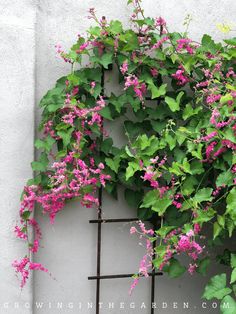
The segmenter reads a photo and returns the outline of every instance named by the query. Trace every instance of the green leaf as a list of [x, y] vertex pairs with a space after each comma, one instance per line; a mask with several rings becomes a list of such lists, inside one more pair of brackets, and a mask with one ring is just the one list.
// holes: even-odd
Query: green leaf
[[132, 30], [129, 30], [124, 33], [126, 34], [121, 34], [120, 37], [120, 41], [126, 43], [123, 49], [123, 51], [132, 51], [136, 49], [139, 45], [137, 34]]
[[31, 214], [31, 212], [29, 211], [24, 211], [21, 215], [21, 217], [25, 220], [29, 219], [29, 218]]
[[130, 162], [129, 161], [128, 166], [126, 170], [126, 180], [127, 180], [133, 176], [135, 172], [138, 172], [136, 171], [141, 170], [140, 166], [138, 162], [132, 162], [134, 161]]
[[229, 237], [232, 237], [233, 233], [235, 229], [235, 225], [234, 220], [230, 219], [229, 218], [226, 222], [226, 226], [229, 234]]
[[226, 129], [223, 133], [224, 139], [230, 140], [232, 142], [236, 144], [236, 138], [234, 134], [234, 131], [230, 128]]
[[234, 283], [236, 280], [236, 268], [234, 268], [231, 274], [231, 277], [230, 284]]
[[229, 214], [231, 214], [233, 216], [236, 210], [236, 188], [233, 188], [229, 193], [226, 199], [227, 207], [226, 206], [227, 210], [226, 213]]
[[[41, 100], [39, 106], [42, 107], [47, 107], [48, 111], [51, 112], [53, 112], [64, 105], [64, 92], [63, 92], [65, 87], [64, 86], [66, 85], [61, 85], [57, 83], [60, 81], [65, 81], [65, 77], [62, 77], [61, 79], [57, 81], [56, 87], [55, 87], [47, 92]], [[49, 106], [51, 106], [54, 108], [51, 110], [49, 110]]]
[[[195, 160], [191, 162], [191, 171], [193, 175], [198, 174], [200, 174], [204, 172], [205, 171], [203, 166], [201, 162], [197, 160]], [[192, 153], [194, 153], [193, 151]]]
[[231, 254], [231, 266], [232, 268], [236, 268], [236, 254]]
[[207, 257], [203, 259], [199, 262], [197, 270], [197, 272], [204, 276], [206, 276], [211, 262], [209, 257]]
[[108, 65], [112, 64], [113, 60], [113, 53], [104, 53], [103, 55], [99, 57], [95, 56], [93, 56], [90, 58], [92, 62], [95, 62], [102, 65], [105, 69], [108, 69]]
[[63, 103], [59, 103], [61, 104], [51, 104], [47, 106], [47, 110], [51, 113], [56, 111], [63, 106]]
[[130, 189], [126, 189], [124, 193], [125, 199], [128, 205], [133, 208], [138, 208], [139, 205], [141, 201], [143, 196], [143, 192], [141, 191], [135, 191]]
[[198, 210], [197, 212], [197, 216], [193, 221], [194, 223], [198, 223], [203, 224], [201, 223], [207, 222], [214, 218], [215, 217], [215, 213], [216, 213], [212, 208], [208, 208], [208, 210]]
[[204, 295], [203, 293], [203, 298], [210, 300], [214, 298], [220, 300], [233, 291], [231, 289], [226, 287], [226, 274], [222, 273], [224, 274], [217, 275], [211, 278], [209, 282], [205, 288]]
[[224, 185], [232, 185], [233, 183], [233, 175], [231, 171], [229, 169], [227, 172], [223, 172], [220, 174], [219, 175], [216, 180], [216, 186], [218, 187]]
[[218, 235], [219, 237], [220, 231], [221, 233], [222, 228], [219, 224], [218, 222], [214, 222], [213, 227], [213, 239], [215, 239]]
[[168, 132], [165, 136], [165, 139], [168, 144], [170, 148], [170, 150], [173, 150], [176, 145], [176, 137], [173, 137], [175, 136], [169, 134]]
[[144, 197], [142, 204], [140, 207], [142, 208], [145, 207], [143, 208], [148, 208], [155, 204], [157, 199], [159, 196], [159, 192], [156, 190], [152, 190], [148, 192], [147, 192]]
[[215, 43], [209, 35], [205, 34], [202, 39], [201, 44], [202, 44], [202, 48], [206, 51], [208, 51], [212, 53], [213, 54], [215, 54], [218, 50], [220, 47], [220, 45], [215, 44]]
[[176, 228], [175, 226], [164, 226], [162, 227], [157, 230], [156, 229], [156, 234], [161, 236], [161, 238], [165, 238], [168, 233], [172, 231], [172, 230]]
[[101, 34], [101, 28], [97, 26], [95, 27], [90, 27], [89, 32], [90, 34], [96, 37], [99, 37]]
[[233, 38], [227, 39], [224, 40], [225, 44], [226, 43], [229, 45], [236, 46], [236, 37]]
[[220, 307], [220, 309], [222, 314], [235, 314], [236, 312], [236, 304], [235, 300], [230, 296], [228, 295], [226, 296], [225, 296], [221, 302]]
[[212, 200], [212, 196], [211, 196], [213, 189], [211, 188], [204, 188], [202, 189], [201, 189], [195, 194], [194, 199], [197, 203], [200, 203], [204, 201], [210, 201]]
[[49, 161], [47, 157], [47, 154], [46, 153], [42, 153], [40, 156], [39, 161], [35, 161], [31, 163], [32, 170], [35, 171], [44, 171], [48, 168], [47, 167]]
[[168, 96], [165, 97], [165, 101], [168, 105], [170, 109], [172, 112], [179, 111], [180, 109], [180, 103], [181, 99], [184, 94], [184, 93], [182, 90], [178, 95], [176, 99], [172, 98]]
[[153, 99], [158, 98], [165, 95], [166, 94], [166, 90], [167, 84], [163, 84], [159, 87], [155, 86], [154, 83], [150, 83], [149, 85], [148, 83], [148, 88], [151, 92], [151, 98]]
[[71, 137], [73, 130], [74, 132], [74, 128], [70, 128], [66, 130], [61, 130], [56, 133], [62, 138], [62, 139], [64, 147], [67, 147], [71, 140], [72, 136]]
[[110, 167], [110, 169], [111, 169], [116, 173], [118, 173], [118, 171], [121, 159], [120, 160], [120, 156], [117, 156], [112, 159], [113, 158], [105, 158], [105, 161], [108, 167]]
[[164, 216], [163, 215], [168, 207], [172, 204], [172, 200], [169, 195], [165, 195], [167, 196], [163, 196], [163, 197], [158, 199], [157, 201], [156, 199], [155, 205], [154, 203], [151, 209], [156, 212], [158, 212], [159, 217], [160, 216]]
[[225, 224], [225, 216], [217, 215], [217, 220], [219, 225], [223, 228], [224, 228]]
[[118, 34], [122, 32], [122, 23], [120, 21], [116, 20], [115, 21], [111, 21], [110, 24], [110, 29], [111, 33], [116, 34]]
[[176, 278], [181, 276], [186, 270], [186, 268], [180, 264], [180, 262], [176, 259], [171, 259], [170, 264], [168, 268], [168, 274], [170, 277], [171, 278]]
[[101, 110], [99, 111], [100, 115], [106, 119], [111, 120], [113, 120], [111, 113], [111, 111], [109, 107], [107, 106], [106, 106]]
[[227, 103], [229, 101], [233, 100], [233, 96], [229, 93], [227, 93], [227, 94], [221, 97], [220, 102], [222, 104]]
[[110, 151], [112, 147], [113, 143], [113, 142], [112, 138], [106, 138], [101, 144], [101, 151], [105, 153], [106, 154], [108, 154]]
[[38, 149], [42, 148], [43, 149], [47, 151], [47, 153], [48, 151], [49, 153], [52, 148], [52, 147], [55, 142], [55, 141], [51, 136], [47, 136], [45, 139], [41, 140], [42, 139], [37, 139], [35, 142], [35, 147]]
[[202, 110], [202, 107], [200, 106], [195, 109], [193, 108], [191, 104], [187, 104], [183, 112], [183, 119], [186, 120], [190, 117], [194, 115], [197, 115], [199, 112], [200, 111]]
[[197, 179], [193, 176], [189, 176], [184, 182], [182, 186], [182, 193], [187, 196], [191, 194], [195, 189], [195, 187], [198, 183]]

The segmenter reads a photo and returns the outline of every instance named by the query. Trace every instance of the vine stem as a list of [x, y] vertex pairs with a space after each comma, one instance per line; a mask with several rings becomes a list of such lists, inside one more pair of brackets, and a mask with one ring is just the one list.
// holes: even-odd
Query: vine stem
[[143, 18], [144, 19], [145, 19], [145, 15], [144, 17], [142, 6], [141, 8], [140, 1], [139, 0], [135, 0], [138, 2], [136, 2], [138, 6], [139, 11], [141, 14]]

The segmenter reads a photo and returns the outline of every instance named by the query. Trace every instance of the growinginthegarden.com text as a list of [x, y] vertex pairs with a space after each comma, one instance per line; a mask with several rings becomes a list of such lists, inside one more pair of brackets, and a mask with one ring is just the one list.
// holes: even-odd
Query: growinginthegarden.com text
[[[22, 308], [29, 309], [46, 310], [44, 309], [53, 310], [63, 311], [69, 312], [75, 310], [87, 311], [86, 313], [89, 313], [89, 310], [92, 310], [96, 308], [96, 304], [93, 302], [62, 302], [58, 301], [52, 302], [46, 302], [36, 301], [32, 303], [28, 302], [23, 303], [19, 302], [8, 302], [0, 303], [0, 309], [4, 309], [5, 311], [14, 309], [17, 313], [17, 309], [22, 310]], [[198, 309], [202, 311], [206, 311], [213, 310], [219, 311], [220, 303], [216, 302], [201, 302], [198, 304], [193, 304], [187, 301], [185, 302], [164, 302], [160, 302], [152, 303], [152, 308], [157, 309], [176, 311], [181, 309], [190, 310], [194, 309]], [[107, 301], [105, 302], [99, 302], [99, 308], [109, 310], [113, 313], [113, 310], [117, 310], [125, 312], [125, 310], [135, 310], [144, 311], [150, 309], [150, 304], [146, 302], [119, 302]], [[230, 309], [230, 305], [227, 301], [220, 306], [226, 309]]]

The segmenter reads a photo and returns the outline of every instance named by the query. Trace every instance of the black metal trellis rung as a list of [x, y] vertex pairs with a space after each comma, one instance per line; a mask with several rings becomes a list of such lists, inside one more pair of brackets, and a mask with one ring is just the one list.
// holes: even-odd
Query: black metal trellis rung
[[[130, 278], [134, 276], [136, 274], [119, 274], [115, 275], [108, 275], [92, 276], [88, 277], [88, 280], [106, 279], [115, 279]], [[161, 276], [164, 274], [161, 272], [151, 272], [147, 274], [151, 277], [159, 276]]]
[[122, 219], [101, 219], [93, 220], [89, 220], [89, 223], [112, 223], [127, 222], [134, 222], [140, 220], [137, 218], [126, 218]]

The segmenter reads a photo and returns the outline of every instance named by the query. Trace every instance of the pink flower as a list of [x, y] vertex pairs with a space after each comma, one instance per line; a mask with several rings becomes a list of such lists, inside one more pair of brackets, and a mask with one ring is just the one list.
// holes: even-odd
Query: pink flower
[[146, 92], [146, 87], [145, 83], [143, 83], [138, 86], [140, 87], [134, 87], [134, 91], [136, 95], [141, 100], [143, 100], [143, 94], [147, 93]]
[[179, 51], [183, 49], [185, 49], [189, 54], [193, 54], [194, 50], [193, 49], [190, 45], [190, 43], [193, 41], [190, 39], [186, 38], [182, 38], [177, 40], [177, 45], [178, 43], [176, 50]]
[[137, 232], [137, 229], [135, 227], [131, 227], [130, 230], [130, 234], [133, 234]]
[[128, 75], [125, 79], [125, 89], [126, 89], [131, 86], [137, 87], [139, 84], [138, 78], [134, 75]]
[[133, 290], [134, 290], [137, 285], [139, 281], [139, 278], [138, 277], [134, 278], [134, 279], [129, 291], [129, 295], [131, 295]]
[[202, 81], [204, 82], [197, 83], [196, 86], [198, 88], [203, 87], [207, 87], [209, 85], [209, 81]]
[[124, 75], [128, 70], [128, 62], [126, 61], [125, 60], [120, 68], [121, 73]]
[[201, 229], [200, 225], [196, 223], [195, 225], [194, 223], [194, 233], [196, 234], [200, 234], [198, 233], [202, 230]]
[[188, 272], [192, 275], [196, 270], [197, 266], [197, 264], [189, 264]]
[[166, 25], [166, 21], [161, 17], [157, 17], [159, 18], [156, 18], [155, 25], [158, 26], [165, 26]]
[[189, 78], [183, 74], [185, 73], [185, 72], [182, 66], [179, 66], [179, 70], [176, 71], [176, 73], [171, 75], [171, 76], [177, 80], [177, 85], [181, 85], [182, 86], [188, 83], [189, 82]]
[[153, 77], [157, 77], [158, 73], [159, 73], [157, 69], [155, 68], [151, 68], [150, 70], [151, 74]]
[[16, 273], [21, 275], [21, 288], [23, 288], [26, 283], [26, 282], [29, 277], [29, 270], [40, 270], [46, 272], [48, 272], [48, 270], [38, 263], [32, 263], [28, 257], [26, 257], [19, 260], [15, 260], [12, 264], [12, 265], [15, 269]]
[[211, 94], [213, 95], [209, 95], [206, 100], [207, 104], [211, 104], [216, 102], [216, 101], [220, 100], [220, 99], [222, 95], [220, 94]]
[[202, 141], [206, 142], [210, 140], [216, 136], [217, 136], [218, 132], [217, 134], [217, 131], [214, 131], [209, 134], [205, 136], [200, 138], [200, 141]]
[[65, 115], [62, 117], [62, 121], [66, 124], [68, 124], [72, 126], [74, 126], [74, 119], [75, 117], [73, 113], [71, 111], [69, 114]]
[[16, 237], [17, 237], [21, 239], [26, 240], [28, 239], [28, 235], [19, 228], [19, 226], [15, 226], [14, 233], [15, 231]]
[[102, 96], [99, 96], [99, 100], [96, 102], [101, 108], [105, 107], [106, 104], [105, 101]]
[[169, 38], [170, 37], [166, 36], [162, 38], [154, 44], [151, 48], [152, 50], [155, 49], [159, 49], [163, 44], [165, 42], [169, 40]]
[[189, 237], [190, 237], [194, 236], [194, 232], [195, 231], [191, 230], [189, 232], [188, 231], [186, 235]]
[[226, 75], [227, 79], [228, 78], [232, 76], [232, 78], [236, 78], [236, 75], [232, 67], [231, 66], [228, 70], [227, 74]]
[[189, 237], [184, 235], [181, 235], [177, 245], [177, 250], [181, 252], [185, 252], [191, 250], [192, 248], [192, 242], [191, 242]]
[[48, 268], [47, 270], [45, 267], [43, 267], [41, 263], [36, 263], [30, 262], [29, 267], [30, 270], [40, 270], [46, 272], [48, 272]]
[[109, 175], [101, 174], [99, 178], [100, 180], [100, 182], [104, 188], [106, 184], [106, 182], [105, 180], [107, 180], [111, 179], [111, 176]]
[[80, 48], [76, 50], [76, 53], [79, 54], [83, 52], [88, 46], [90, 44], [89, 40], [88, 42], [86, 42], [79, 47]]
[[72, 95], [74, 96], [79, 92], [79, 88], [80, 87], [76, 86], [74, 88], [73, 86]]
[[215, 141], [211, 142], [206, 148], [206, 159], [209, 159], [211, 155], [212, 151], [213, 153], [214, 148], [217, 144], [217, 142]]
[[35, 239], [34, 242], [33, 246], [30, 248], [31, 252], [35, 253], [38, 252], [39, 246], [39, 240]]
[[93, 80], [90, 84], [91, 88], [94, 89], [96, 85], [96, 82], [94, 81]]

